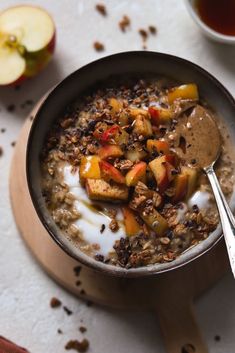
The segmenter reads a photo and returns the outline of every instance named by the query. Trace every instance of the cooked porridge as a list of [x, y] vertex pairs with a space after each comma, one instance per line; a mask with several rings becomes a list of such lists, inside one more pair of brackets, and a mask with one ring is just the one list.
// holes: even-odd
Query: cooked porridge
[[[206, 177], [200, 170], [200, 161], [196, 160], [190, 151], [191, 143], [183, 137], [182, 130], [190, 130], [196, 120], [199, 125], [204, 114], [215, 116], [211, 108], [199, 98], [198, 87], [193, 83], [180, 85], [167, 79], [144, 80], [131, 80], [121, 84], [107, 82], [106, 86], [88, 93], [70, 106], [62, 117], [55, 123], [46, 139], [41, 161], [42, 167], [42, 190], [49, 212], [63, 234], [84, 252], [98, 261], [128, 268], [172, 261], [183, 252], [207, 238], [217, 227], [219, 220], [217, 210], [211, 190]], [[228, 196], [233, 192], [233, 165], [230, 159], [229, 140], [225, 129], [220, 125], [223, 146], [221, 156], [217, 166], [217, 173], [224, 193]], [[186, 162], [186, 156], [191, 155], [190, 160]]]

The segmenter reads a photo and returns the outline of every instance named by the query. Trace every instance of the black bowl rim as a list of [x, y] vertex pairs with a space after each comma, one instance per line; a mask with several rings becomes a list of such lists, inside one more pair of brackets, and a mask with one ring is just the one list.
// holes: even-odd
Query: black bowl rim
[[[95, 270], [111, 276], [130, 278], [151, 276], [170, 271], [183, 266], [195, 260], [210, 250], [220, 241], [223, 236], [221, 228], [218, 231], [218, 235], [216, 235], [214, 241], [208, 241], [208, 245], [206, 242], [210, 237], [194, 247], [188, 249], [188, 256], [181, 261], [183, 254], [181, 255], [174, 261], [162, 264], [157, 264], [129, 269], [106, 264], [97, 261], [81, 252], [81, 256], [72, 252], [59, 238], [51, 229], [44, 217], [37, 202], [37, 199], [32, 186], [29, 166], [30, 162], [30, 147], [32, 143], [33, 134], [37, 126], [40, 122], [38, 118], [40, 112], [50, 97], [59, 87], [63, 86], [64, 82], [70, 80], [70, 78], [79, 73], [89, 70], [91, 66], [101, 62], [105, 64], [106, 61], [112, 60], [112, 58], [134, 56], [132, 55], [152, 56], [159, 57], [176, 61], [184, 64], [199, 72], [221, 90], [234, 108], [235, 111], [235, 100], [228, 90], [224, 86], [222, 83], [206, 70], [194, 63], [186, 59], [173, 55], [165, 53], [149, 51], [127, 51], [123, 52], [112, 54], [93, 61], [72, 72], [51, 89], [42, 102], [37, 110], [29, 133], [26, 150], [26, 177], [29, 191], [33, 205], [40, 220], [45, 229], [60, 247], [64, 251], [70, 256], [81, 263]], [[166, 265], [159, 269], [158, 269], [159, 265]], [[191, 250], [194, 250], [193, 254]]]

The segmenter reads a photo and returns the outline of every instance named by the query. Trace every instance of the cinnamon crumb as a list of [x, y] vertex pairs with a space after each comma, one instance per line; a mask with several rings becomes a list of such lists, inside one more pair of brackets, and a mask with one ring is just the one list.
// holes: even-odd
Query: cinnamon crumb
[[157, 33], [157, 28], [155, 26], [151, 25], [150, 24], [148, 28], [150, 33], [154, 35]]
[[93, 46], [96, 51], [99, 52], [103, 51], [105, 49], [103, 44], [101, 42], [97, 41], [93, 43]]
[[50, 301], [50, 304], [51, 308], [56, 308], [60, 307], [62, 303], [61, 302], [58, 298], [54, 297], [52, 297]]
[[82, 353], [87, 351], [89, 347], [89, 341], [86, 339], [81, 340], [83, 341], [73, 340], [68, 341], [65, 347], [66, 350], [73, 350], [71, 349], [78, 351], [76, 352]]
[[85, 333], [87, 330], [87, 328], [83, 326], [81, 326], [80, 325], [79, 330], [81, 333]]
[[13, 148], [16, 144], [16, 142], [14, 141], [13, 142], [12, 140], [11, 145]]
[[107, 15], [107, 11], [106, 8], [104, 4], [96, 4], [95, 9], [96, 7], [96, 9], [101, 15], [106, 16]]
[[146, 41], [148, 37], [148, 35], [147, 31], [143, 29], [139, 29], [139, 33], [141, 36], [144, 42], [145, 41]]
[[119, 25], [120, 29], [124, 32], [126, 32], [126, 29], [130, 26], [131, 22], [129, 17], [126, 15], [125, 14], [120, 22], [119, 20]]

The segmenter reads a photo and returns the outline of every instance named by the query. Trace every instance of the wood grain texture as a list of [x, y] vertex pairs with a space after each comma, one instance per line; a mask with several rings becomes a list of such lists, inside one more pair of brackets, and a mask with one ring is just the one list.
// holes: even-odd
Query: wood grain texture
[[[10, 175], [10, 188], [12, 208], [19, 231], [31, 251], [40, 264], [51, 277], [68, 290], [77, 296], [106, 306], [131, 310], [155, 310], [157, 314], [168, 353], [184, 353], [181, 348], [186, 344], [190, 344], [197, 348], [195, 352], [204, 353], [208, 352], [195, 319], [193, 308], [193, 300], [216, 283], [228, 270], [229, 266], [224, 244], [222, 241], [209, 252], [187, 265], [176, 270], [149, 278], [137, 279], [126, 279], [114, 278], [94, 271], [82, 265], [66, 254], [52, 239], [46, 231], [37, 216], [32, 204], [27, 185], [25, 167], [25, 159], [27, 139], [32, 120], [27, 119], [17, 143]], [[81, 267], [80, 275], [76, 277], [74, 269], [77, 265]], [[80, 280], [80, 284], [75, 283]]]

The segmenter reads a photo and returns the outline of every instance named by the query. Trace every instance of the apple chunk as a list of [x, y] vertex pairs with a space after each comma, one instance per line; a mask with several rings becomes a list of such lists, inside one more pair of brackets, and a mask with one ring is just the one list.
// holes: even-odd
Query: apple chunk
[[147, 165], [145, 162], [140, 162], [135, 165], [134, 166], [126, 175], [126, 185], [129, 186], [135, 186], [141, 179], [145, 177], [146, 173], [146, 169]]
[[106, 159], [111, 157], [114, 158], [122, 157], [123, 153], [120, 147], [116, 145], [108, 145], [108, 144], [103, 146], [98, 150], [98, 154], [101, 159]]
[[80, 165], [79, 173], [81, 185], [82, 183], [84, 186], [85, 181], [87, 178], [94, 179], [100, 179], [101, 175], [100, 174], [100, 170], [99, 163], [100, 159], [98, 156], [94, 155], [90, 156], [86, 156], [82, 157]]
[[124, 223], [127, 237], [128, 236], [134, 236], [136, 235], [140, 232], [141, 228], [139, 224], [136, 219], [134, 212], [128, 207], [126, 206], [127, 207], [122, 207], [122, 211], [124, 218]]
[[53, 20], [47, 12], [39, 7], [27, 5], [22, 5], [9, 8], [0, 14], [0, 66], [4, 65], [4, 71], [0, 69], [0, 85], [6, 85], [18, 83], [19, 80], [36, 75], [42, 68], [44, 68], [52, 56], [55, 45], [55, 26]]
[[149, 163], [149, 167], [152, 172], [153, 173], [157, 183], [158, 187], [160, 193], [163, 193], [166, 189], [174, 177], [172, 173], [171, 172], [174, 168], [171, 162], [173, 162], [173, 157], [175, 156], [168, 155], [164, 156], [158, 157], [153, 160]]
[[125, 184], [125, 178], [117, 168], [116, 168], [111, 164], [103, 160], [102, 159], [99, 163], [100, 168], [101, 176], [104, 180], [108, 181], [112, 180], [120, 184]]
[[142, 218], [147, 225], [156, 232], [157, 235], [162, 236], [168, 228], [168, 224], [166, 220], [158, 211], [154, 209], [151, 214], [146, 214], [144, 211], [140, 213], [141, 218]]

